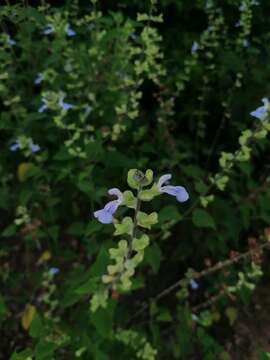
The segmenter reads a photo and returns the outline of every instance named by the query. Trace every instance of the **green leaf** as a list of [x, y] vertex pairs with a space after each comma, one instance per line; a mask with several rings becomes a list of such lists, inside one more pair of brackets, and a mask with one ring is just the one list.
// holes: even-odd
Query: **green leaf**
[[0, 322], [4, 319], [8, 309], [7, 308], [4, 301], [3, 297], [0, 294]]
[[44, 326], [41, 318], [39, 314], [37, 313], [35, 313], [33, 320], [32, 320], [29, 333], [32, 338], [37, 338], [41, 337], [44, 332]]
[[5, 237], [9, 237], [16, 234], [17, 230], [17, 228], [15, 224], [11, 224], [7, 227], [6, 227], [2, 233], [2, 236]]
[[161, 251], [159, 247], [155, 242], [154, 244], [146, 248], [144, 258], [146, 263], [148, 263], [151, 267], [154, 273], [157, 273], [159, 270], [161, 259]]
[[114, 225], [116, 230], [115, 230], [114, 234], [115, 236], [125, 234], [131, 234], [133, 229], [133, 220], [130, 218], [132, 217], [125, 217], [122, 221], [122, 223], [115, 223]]
[[159, 213], [159, 223], [163, 224], [164, 223], [168, 221], [173, 221], [171, 220], [177, 221], [181, 220], [181, 216], [179, 212], [177, 207], [173, 205], [168, 205], [170, 206], [165, 206]]
[[149, 189], [143, 190], [139, 193], [139, 198], [144, 201], [151, 201], [155, 196], [159, 196], [160, 194], [160, 192], [158, 192], [156, 184], [152, 184], [154, 185]]
[[120, 204], [123, 205], [124, 205], [130, 208], [134, 208], [135, 210], [137, 200], [136, 199], [132, 192], [128, 190], [123, 193], [123, 198], [124, 198], [122, 203]]
[[145, 228], [150, 229], [152, 228], [150, 227], [158, 222], [158, 214], [155, 212], [150, 213], [152, 214], [147, 214], [143, 212], [139, 211], [141, 212], [138, 212], [137, 217], [138, 225], [139, 225]]
[[57, 345], [54, 343], [42, 340], [40, 340], [40, 342], [36, 345], [35, 350], [35, 359], [38, 360], [49, 360], [53, 359], [53, 355], [55, 350], [57, 349]]
[[11, 360], [27, 360], [32, 359], [33, 353], [32, 355], [32, 351], [28, 349], [27, 349], [19, 353], [16, 353], [18, 352], [13, 353], [10, 359]]
[[173, 319], [171, 315], [168, 310], [169, 309], [165, 309], [160, 311], [158, 316], [157, 316], [156, 320], [162, 322], [169, 322], [173, 321]]
[[102, 247], [100, 251], [94, 264], [92, 265], [90, 273], [91, 277], [94, 277], [103, 275], [106, 271], [106, 267], [109, 261], [109, 254], [107, 248], [103, 247]]
[[216, 229], [216, 226], [214, 220], [210, 214], [206, 211], [202, 209], [195, 209], [192, 215], [192, 221], [195, 226], [201, 228], [209, 228]]
[[86, 282], [77, 288], [75, 291], [76, 294], [81, 295], [89, 294], [94, 293], [95, 290], [96, 292], [97, 286], [97, 282], [98, 284], [99, 277], [94, 277], [96, 278], [91, 278]]
[[136, 178], [136, 174], [138, 174], [139, 170], [135, 169], [131, 169], [128, 171], [127, 182], [128, 184], [131, 188], [135, 189], [139, 189], [140, 187], [140, 183]]
[[105, 308], [100, 308], [95, 311], [95, 312], [91, 313], [90, 318], [91, 323], [94, 325], [99, 335], [103, 338], [109, 338], [112, 332], [115, 303], [111, 302], [109, 302], [107, 307], [104, 309]]
[[67, 234], [75, 236], [82, 236], [84, 234], [85, 228], [85, 224], [82, 222], [74, 222], [69, 226], [67, 230]]
[[137, 238], [133, 239], [132, 245], [132, 249], [135, 251], [138, 251], [143, 250], [149, 245], [150, 241], [149, 237], [145, 234], [144, 234], [139, 238]]
[[228, 307], [227, 309], [226, 307], [225, 313], [229, 320], [230, 325], [232, 326], [236, 320], [238, 316], [238, 312], [237, 308], [233, 307]]

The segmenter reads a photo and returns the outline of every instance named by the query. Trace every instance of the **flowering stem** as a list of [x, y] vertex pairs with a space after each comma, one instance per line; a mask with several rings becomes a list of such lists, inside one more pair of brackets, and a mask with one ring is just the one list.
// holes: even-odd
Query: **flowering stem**
[[128, 258], [130, 257], [132, 250], [132, 244], [133, 240], [136, 236], [137, 228], [137, 217], [138, 213], [140, 210], [141, 205], [141, 201], [139, 196], [141, 189], [141, 185], [137, 191], [137, 200], [136, 205], [133, 222], [133, 228], [132, 233], [129, 240], [129, 249], [127, 257]]

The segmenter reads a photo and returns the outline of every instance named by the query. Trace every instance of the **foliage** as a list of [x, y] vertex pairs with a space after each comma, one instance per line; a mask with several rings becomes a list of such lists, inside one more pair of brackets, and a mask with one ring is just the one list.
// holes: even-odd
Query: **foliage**
[[[258, 281], [268, 271], [262, 267], [263, 251], [268, 247], [270, 222], [269, 157], [269, 51], [269, 19], [263, 15], [270, 11], [267, 2], [251, 0], [223, 1], [214, 0], [191, 2], [186, 0], [112, 1], [63, 1], [56, 5], [47, 0], [37, 4], [22, 3], [1, 5], [0, 62], [0, 132], [1, 154], [0, 163], [1, 279], [0, 308], [1, 337], [0, 358], [16, 360], [87, 359], [132, 359], [187, 359], [194, 355], [199, 359], [230, 359], [223, 346], [242, 306], [247, 306]], [[182, 186], [168, 185], [160, 175], [173, 173], [173, 183]], [[269, 357], [262, 349], [262, 358]]]

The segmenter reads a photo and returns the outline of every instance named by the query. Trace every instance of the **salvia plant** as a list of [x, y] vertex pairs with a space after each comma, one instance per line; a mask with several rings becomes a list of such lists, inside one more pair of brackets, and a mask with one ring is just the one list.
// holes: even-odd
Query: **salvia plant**
[[[101, 0], [23, 1], [11, 2], [1, 1], [0, 12], [0, 274], [0, 359], [22, 360], [95, 359], [99, 360], [130, 359], [236, 360], [253, 358], [268, 359], [267, 330], [270, 230], [269, 117], [270, 39], [269, 5], [266, 0], [200, 0], [193, 2], [186, 0], [105, 1]], [[241, 328], [248, 328], [247, 334], [241, 334]]]

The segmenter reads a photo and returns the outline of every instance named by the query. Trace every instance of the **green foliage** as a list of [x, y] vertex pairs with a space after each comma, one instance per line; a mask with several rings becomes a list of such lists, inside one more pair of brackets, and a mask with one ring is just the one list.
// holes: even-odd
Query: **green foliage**
[[[0, 7], [1, 24], [0, 45], [0, 217], [1, 221], [0, 278], [0, 319], [1, 331], [0, 358], [15, 360], [90, 359], [185, 359], [189, 357], [205, 360], [230, 359], [223, 347], [224, 338], [229, 336], [243, 305], [249, 303], [252, 294], [263, 275], [260, 247], [269, 236], [270, 217], [269, 140], [270, 125], [268, 104], [261, 120], [250, 115], [269, 94], [270, 62], [268, 4], [251, 0], [192, 2], [186, 0], [112, 1], [45, 1], [35, 3], [30, 1], [4, 2]], [[110, 225], [100, 224], [93, 214], [105, 204], [116, 199], [105, 191], [115, 187], [122, 189], [123, 198]], [[169, 197], [171, 184], [185, 186], [190, 199], [182, 204], [173, 195]], [[174, 177], [163, 193], [158, 185], [159, 177], [169, 172]], [[210, 270], [217, 264], [226, 264], [226, 272]], [[234, 254], [252, 252], [236, 261]], [[259, 358], [266, 359], [270, 355], [262, 352]]]

